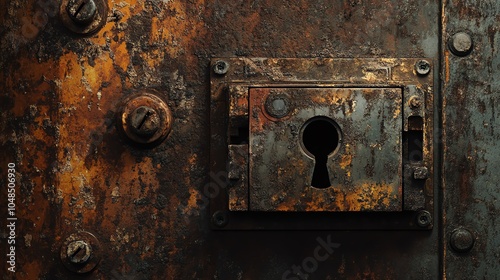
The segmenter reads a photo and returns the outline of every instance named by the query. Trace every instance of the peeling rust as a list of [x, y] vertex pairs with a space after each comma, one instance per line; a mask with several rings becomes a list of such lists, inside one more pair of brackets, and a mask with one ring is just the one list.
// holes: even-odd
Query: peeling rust
[[[424, 115], [424, 139], [433, 126], [430, 113], [441, 92], [437, 91], [439, 73], [446, 77], [443, 90], [446, 128], [445, 134], [446, 190], [462, 189], [461, 196], [446, 197], [443, 205], [457, 205], [460, 218], [447, 213], [446, 219], [465, 223], [483, 218], [479, 209], [464, 218], [469, 203], [484, 201], [489, 213], [495, 213], [496, 204], [476, 192], [478, 184], [495, 198], [491, 182], [497, 182], [493, 169], [497, 155], [484, 152], [498, 140], [495, 131], [496, 101], [495, 42], [496, 34], [495, 3], [466, 1], [445, 6], [441, 19], [439, 1], [392, 1], [388, 0], [302, 1], [211, 1], [147, 0], [97, 1], [107, 8], [99, 13], [98, 24], [70, 29], [64, 0], [0, 0], [0, 23], [0, 184], [5, 185], [7, 162], [16, 162], [18, 224], [17, 279], [72, 279], [76, 276], [58, 260], [67, 235], [90, 229], [101, 243], [102, 257], [97, 267], [81, 277], [96, 279], [281, 279], [284, 272], [313, 254], [318, 235], [331, 234], [332, 241], [343, 245], [308, 275], [308, 279], [397, 279], [404, 277], [427, 279], [440, 277], [438, 231], [415, 231], [413, 209], [392, 212], [338, 213], [333, 218], [318, 211], [314, 217], [300, 213], [245, 213], [244, 189], [233, 180], [242, 177], [245, 141], [251, 126], [238, 130], [252, 119], [249, 103], [249, 79], [266, 89], [281, 84], [281, 88], [376, 88], [407, 92], [406, 83], [415, 77], [414, 61], [425, 57], [432, 65], [430, 74], [420, 79], [413, 93], [424, 100], [419, 110], [407, 108], [408, 97], [385, 118]], [[305, 194], [304, 209], [315, 210], [334, 206], [348, 211], [388, 209], [402, 201], [432, 208], [435, 170], [431, 163], [425, 185], [412, 185], [414, 192], [401, 194], [394, 184], [364, 181], [359, 189], [338, 189]], [[160, 97], [171, 112], [169, 137], [150, 146], [131, 144], [122, 128], [122, 101], [144, 91]], [[467, 22], [450, 28], [449, 35], [470, 29], [475, 40], [471, 59], [460, 62], [441, 45], [448, 58], [441, 74], [439, 49], [441, 20], [445, 29], [454, 16]], [[348, 97], [328, 100], [316, 93], [310, 101], [336, 107], [348, 117], [363, 108]], [[352, 179], [356, 162], [355, 145], [346, 145], [337, 159], [339, 169]], [[213, 201], [203, 190], [211, 181], [210, 171], [227, 175], [229, 183]], [[211, 230], [213, 212], [227, 209], [227, 224], [218, 231]], [[494, 248], [492, 238], [487, 243], [477, 242], [473, 250], [487, 253], [487, 265], [492, 267], [497, 258], [486, 248]], [[230, 64], [226, 74], [213, 77], [213, 62], [224, 57]], [[256, 111], [264, 132], [276, 121], [260, 109]], [[292, 162], [297, 170], [311, 170], [312, 159]], [[359, 172], [371, 176], [377, 175], [376, 164], [369, 163]], [[228, 141], [239, 151], [228, 168]], [[433, 143], [422, 147], [426, 163], [431, 161]], [[373, 143], [367, 158], [374, 159], [381, 143]], [[288, 199], [279, 192], [269, 198], [277, 203]], [[403, 163], [404, 175], [409, 170], [423, 164]], [[287, 127], [291, 135], [300, 133], [300, 124]], [[224, 148], [211, 153], [210, 143], [221, 143]], [[301, 64], [285, 62], [281, 58], [302, 58]], [[275, 173], [282, 177], [291, 172], [279, 167]], [[474, 77], [467, 68], [484, 71]], [[231, 114], [213, 115], [222, 108]], [[481, 141], [468, 147], [468, 138]], [[465, 267], [463, 262], [451, 259], [456, 266]], [[495, 228], [488, 226], [490, 236], [495, 236]], [[280, 229], [284, 231], [258, 231], [254, 229]], [[6, 189], [0, 189], [0, 198], [6, 197]], [[413, 127], [401, 122], [404, 131]], [[480, 99], [486, 106], [475, 108]], [[311, 81], [311, 70], [319, 74]], [[0, 248], [5, 246], [3, 231]], [[249, 229], [254, 231], [230, 231], [234, 229]], [[459, 163], [469, 160], [462, 168]]]

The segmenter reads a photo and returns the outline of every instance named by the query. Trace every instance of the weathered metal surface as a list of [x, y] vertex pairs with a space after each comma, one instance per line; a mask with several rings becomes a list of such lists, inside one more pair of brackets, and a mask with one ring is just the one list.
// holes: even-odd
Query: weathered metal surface
[[[398, 279], [403, 278], [428, 279], [440, 277], [439, 264], [438, 231], [305, 231], [332, 220], [327, 216], [288, 215], [284, 218], [271, 214], [254, 213], [252, 218], [266, 225], [293, 223], [298, 231], [211, 231], [212, 216], [208, 204], [210, 175], [209, 141], [226, 141], [209, 135], [209, 107], [228, 104], [209, 103], [211, 63], [212, 57], [285, 57], [289, 58], [336, 57], [425, 57], [434, 62], [430, 78], [438, 79], [440, 5], [439, 1], [368, 1], [259, 1], [161, 1], [143, 0], [107, 1], [108, 10], [103, 27], [91, 35], [81, 36], [64, 27], [59, 0], [13, 0], [0, 2], [0, 132], [0, 185], [6, 186], [7, 163], [16, 162], [17, 204], [16, 274], [9, 272], [4, 264], [0, 266], [0, 273], [4, 278], [35, 279], [279, 279], [283, 276], [314, 279]], [[119, 131], [121, 124], [117, 121], [122, 101], [132, 94], [155, 90], [172, 110], [172, 130], [166, 139], [151, 148], [133, 144]], [[102, 259], [90, 274], [77, 276], [60, 262], [60, 249], [68, 235], [82, 230], [92, 232], [102, 245]], [[335, 222], [339, 228], [360, 229], [367, 225], [378, 230], [388, 229], [403, 218], [377, 213], [350, 216], [339, 214]], [[303, 269], [304, 260], [313, 260], [319, 239], [341, 244], [328, 254], [328, 259]], [[2, 228], [0, 243], [3, 252], [7, 249], [8, 232]], [[293, 266], [300, 266], [301, 276], [286, 274]], [[415, 215], [401, 213], [405, 220], [414, 223]], [[475, 178], [472, 173], [462, 177], [453, 172], [450, 178]], [[228, 227], [239, 213], [229, 212]], [[460, 141], [455, 154], [467, 151]], [[495, 261], [493, 253], [487, 255], [491, 266]], [[465, 124], [468, 116], [464, 114], [457, 117]], [[1, 187], [0, 198], [6, 197], [6, 188]], [[219, 196], [228, 201], [226, 192], [220, 190]], [[1, 208], [0, 220], [5, 221], [5, 210]], [[460, 158], [454, 163], [472, 164]], [[484, 245], [477, 241], [472, 251]], [[214, 176], [227, 170], [225, 165]]]
[[[443, 5], [443, 32], [442, 36], [443, 60], [442, 92], [443, 124], [442, 142], [440, 146], [443, 152], [442, 186], [443, 194], [443, 257], [443, 277], [450, 279], [494, 279], [500, 277], [499, 250], [500, 221], [498, 213], [500, 206], [500, 194], [498, 190], [500, 158], [499, 104], [500, 94], [500, 62], [499, 35], [500, 1], [455, 1]], [[456, 42], [456, 48], [462, 49], [458, 56], [451, 51], [449, 41], [453, 44], [454, 36], [460, 32], [467, 33], [472, 42]], [[465, 229], [470, 232], [464, 234]]]
[[[402, 98], [402, 89], [355, 89], [351, 88], [323, 89], [282, 89], [264, 88], [262, 89], [250, 89], [250, 195], [250, 210], [257, 211], [402, 211], [402, 206]], [[286, 119], [276, 119], [267, 115], [263, 109], [266, 98], [272, 94], [286, 94], [290, 97], [292, 110]], [[307, 128], [321, 121], [318, 117], [323, 117], [325, 122], [331, 121], [337, 123], [338, 129], [318, 126], [318, 131], [307, 131]], [[310, 151], [305, 143], [307, 137], [311, 137], [312, 146], [320, 145], [319, 152]], [[322, 186], [315, 177], [325, 176], [327, 185]], [[320, 174], [315, 172], [320, 168], [319, 164], [323, 164], [326, 174]], [[330, 149], [323, 154], [325, 161], [320, 159], [323, 147]], [[333, 134], [335, 139], [330, 139], [329, 134]]]
[[248, 170], [248, 144], [243, 144], [241, 145], [229, 145], [228, 156], [231, 159], [228, 164], [228, 174], [227, 174], [229, 181], [228, 189], [229, 209], [231, 211], [247, 211], [249, 206]]
[[[433, 209], [433, 187], [432, 180], [433, 160], [432, 147], [433, 107], [432, 64], [425, 59], [309, 59], [226, 58], [212, 60], [212, 68], [217, 70], [217, 65], [224, 61], [224, 74], [213, 72], [211, 83], [211, 127], [212, 141], [212, 161], [217, 163], [211, 167], [214, 174], [228, 163], [241, 161], [241, 157], [233, 159], [231, 151], [232, 144], [249, 143], [247, 168], [240, 170], [240, 176], [233, 176], [240, 189], [240, 200], [249, 200], [249, 211], [391, 211]], [[326, 117], [338, 127], [332, 149], [325, 154], [326, 186], [315, 186], [316, 158], [307, 148], [304, 141], [305, 125], [315, 117]], [[222, 195], [211, 198], [213, 213], [222, 209], [230, 210]], [[310, 140], [328, 138], [326, 132], [322, 131]], [[228, 198], [230, 202], [238, 200], [232, 187]], [[418, 70], [423, 64], [428, 72], [421, 74]], [[424, 179], [418, 170], [427, 170]], [[237, 177], [243, 178], [244, 182], [238, 182]], [[242, 192], [243, 185], [249, 189]], [[229, 145], [229, 154], [224, 158]], [[331, 145], [325, 141], [320, 145]]]

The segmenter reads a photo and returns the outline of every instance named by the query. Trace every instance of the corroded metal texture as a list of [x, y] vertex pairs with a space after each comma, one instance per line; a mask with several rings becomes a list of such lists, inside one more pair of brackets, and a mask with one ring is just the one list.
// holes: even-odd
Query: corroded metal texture
[[[440, 1], [392, 0], [292, 1], [258, 0], [253, 1], [155, 0], [105, 1], [107, 9], [102, 26], [90, 34], [74, 33], [65, 23], [65, 11], [57, 0], [0, 0], [0, 185], [0, 198], [5, 198], [8, 162], [15, 163], [17, 205], [16, 272], [12, 274], [1, 264], [0, 274], [9, 279], [278, 279], [282, 278], [337, 279], [398, 279], [402, 278], [431, 279], [441, 277], [438, 230], [395, 231], [393, 226], [404, 218], [404, 228], [415, 229], [415, 214], [403, 211], [393, 216], [382, 213], [339, 214], [334, 221], [321, 213], [313, 219], [303, 213], [286, 213], [286, 217], [270, 213], [253, 213], [249, 224], [239, 221], [240, 210], [213, 217], [209, 203], [212, 196], [228, 199], [224, 183], [231, 180], [227, 165], [211, 174], [210, 141], [227, 141], [210, 133], [210, 101], [211, 59], [217, 57], [318, 58], [426, 58], [432, 65], [430, 78], [436, 86], [439, 77]], [[497, 181], [492, 168], [481, 173], [486, 163], [495, 164], [495, 153], [484, 152], [496, 142], [493, 120], [496, 64], [483, 67], [496, 56], [495, 41], [495, 4], [487, 1], [483, 6], [466, 0], [448, 13], [445, 23], [453, 16], [469, 23], [450, 27], [449, 32], [469, 29], [469, 24], [482, 27], [472, 37], [479, 41], [469, 59], [446, 56], [443, 78], [446, 83], [446, 122], [452, 126], [447, 132], [447, 151], [445, 171], [450, 172], [446, 186], [459, 192], [445, 200], [444, 206], [452, 209], [459, 200], [457, 214], [466, 212], [469, 203], [496, 195], [490, 184]], [[145, 92], [155, 92], [170, 108], [172, 115], [171, 131], [166, 138], [151, 147], [129, 141], [121, 131], [123, 125], [118, 121], [125, 99]], [[100, 243], [101, 259], [95, 269], [85, 275], [77, 275], [62, 264], [60, 253], [67, 237], [82, 230], [92, 233]], [[478, 264], [480, 273], [495, 266], [495, 256], [494, 247], [495, 226], [489, 223], [489, 235], [475, 243], [472, 253], [489, 261]], [[449, 212], [450, 226], [470, 223], [471, 232], [480, 221], [486, 222], [479, 201], [463, 220]], [[288, 231], [224, 231], [210, 229], [213, 219], [228, 227], [254, 229], [259, 221], [264, 229], [288, 224]], [[2, 254], [7, 250], [8, 231], [0, 229]], [[315, 247], [331, 243], [336, 246], [321, 249], [321, 260], [315, 258]], [[486, 186], [480, 196], [475, 196], [470, 183]], [[334, 223], [339, 231], [314, 231], [329, 223]], [[461, 272], [467, 261], [475, 258], [466, 256], [455, 265]], [[241, 134], [234, 132], [235, 145], [244, 145]], [[485, 145], [468, 147], [469, 136]], [[370, 75], [385, 77], [388, 73], [376, 70]], [[469, 75], [461, 69], [477, 69], [476, 74]], [[2, 223], [7, 218], [3, 207], [0, 211]], [[234, 201], [234, 207], [243, 207], [244, 202]], [[220, 178], [221, 186], [214, 185], [214, 178]], [[347, 231], [368, 228], [378, 231]], [[425, 187], [428, 193], [435, 191], [431, 185]], [[490, 203], [491, 214], [495, 212], [495, 203]], [[463, 81], [452, 85], [451, 78]], [[466, 21], [471, 15], [478, 21]], [[449, 253], [446, 258], [460, 258]], [[422, 203], [417, 192], [415, 201]], [[485, 130], [483, 120], [490, 124]]]
[[443, 205], [444, 269], [443, 276], [452, 279], [500, 278], [500, 266], [498, 262], [500, 229], [499, 224], [500, 193], [498, 189], [500, 174], [497, 169], [500, 164], [499, 129], [500, 67], [499, 28], [498, 23], [500, 16], [500, 1], [456, 1], [444, 4], [442, 43], [443, 47], [443, 69], [442, 86], [443, 128], [441, 148], [443, 152]]
[[[273, 89], [266, 88], [250, 90], [250, 187], [250, 210], [307, 211], [402, 211], [402, 205], [402, 96], [402, 89]], [[290, 96], [292, 111], [287, 119], [275, 119], [264, 113], [263, 106], [268, 96], [286, 92]], [[309, 136], [312, 147], [320, 145], [317, 152], [307, 150], [306, 140]], [[325, 126], [320, 123], [329, 121], [335, 122], [339, 128]], [[321, 145], [330, 149], [323, 154], [327, 161], [321, 161]], [[323, 186], [317, 178], [324, 176], [328, 184]], [[321, 163], [326, 170], [325, 174], [318, 173]], [[319, 124], [315, 132], [306, 128]]]
[[[423, 59], [317, 59], [217, 58], [212, 60], [211, 99], [211, 137], [218, 140], [211, 143], [212, 174], [229, 164], [240, 162], [239, 176], [232, 176], [233, 182], [229, 188], [229, 208], [223, 196], [212, 197], [212, 213], [221, 209], [259, 211], [391, 211], [433, 209], [433, 144], [432, 137], [433, 94], [432, 63]], [[332, 123], [332, 132], [322, 128], [315, 132], [306, 130], [316, 124], [316, 117]], [[248, 162], [242, 163], [243, 158], [233, 152], [235, 145], [249, 153]], [[222, 75], [214, 70], [222, 60], [228, 66]], [[244, 200], [248, 208], [233, 209], [231, 203]], [[322, 159], [313, 149], [331, 146]], [[221, 179], [215, 178], [213, 185]], [[418, 71], [423, 67], [426, 72]], [[311, 142], [312, 148], [306, 143]]]

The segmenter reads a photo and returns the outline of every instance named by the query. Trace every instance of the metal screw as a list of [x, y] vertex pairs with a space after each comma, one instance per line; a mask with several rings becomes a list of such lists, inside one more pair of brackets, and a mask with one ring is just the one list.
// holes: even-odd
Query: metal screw
[[152, 137], [159, 128], [160, 124], [160, 119], [157, 112], [153, 109], [149, 107], [145, 106], [140, 106], [133, 111], [129, 116], [129, 121], [131, 129], [132, 127], [133, 132], [142, 137]]
[[450, 237], [450, 245], [452, 249], [459, 253], [464, 253], [469, 251], [473, 248], [474, 244], [474, 238], [472, 234], [469, 230], [462, 228], [458, 228], [460, 229], [455, 229], [452, 233]]
[[97, 12], [97, 8], [96, 3], [92, 0], [69, 0], [68, 4], [66, 8], [67, 12], [69, 16], [76, 24], [81, 25], [87, 25], [91, 23], [94, 19]]
[[66, 268], [76, 273], [87, 273], [93, 270], [99, 263], [102, 256], [100, 244], [96, 237], [88, 232], [82, 231], [77, 233], [72, 234], [66, 238], [61, 247], [60, 254], [60, 259]]
[[429, 227], [432, 223], [432, 218], [431, 214], [427, 211], [426, 210], [422, 210], [418, 212], [416, 219], [417, 225], [421, 227]]
[[226, 226], [228, 222], [228, 218], [226, 212], [222, 211], [217, 211], [213, 214], [212, 218], [212, 222], [218, 227], [222, 227]]
[[431, 67], [430, 63], [428, 61], [424, 60], [419, 60], [416, 64], [415, 66], [417, 74], [422, 75], [426, 75], [430, 73]]
[[69, 261], [74, 264], [83, 264], [87, 262], [90, 258], [91, 254], [91, 247], [86, 242], [79, 240], [78, 241], [74, 241], [69, 244], [68, 243], [67, 252], [67, 256]]
[[416, 167], [415, 166], [413, 175], [414, 179], [419, 180], [424, 180], [428, 178], [429, 177], [429, 173], [427, 167]]
[[124, 134], [131, 140], [137, 143], [146, 144], [158, 144], [167, 137], [172, 127], [172, 116], [171, 111], [166, 103], [161, 98], [157, 96], [157, 93], [153, 94], [148, 92], [142, 92], [130, 96], [123, 100], [123, 106], [117, 117], [122, 126]]
[[219, 60], [214, 63], [213, 68], [214, 73], [218, 74], [219, 75], [224, 75], [228, 72], [229, 68], [229, 63], [225, 61]]
[[409, 101], [409, 103], [410, 107], [411, 107], [415, 109], [420, 108], [422, 104], [422, 101], [420, 97], [416, 96], [412, 96]]
[[471, 37], [467, 33], [461, 32], [454, 34], [450, 39], [448, 43], [449, 48], [452, 53], [458, 56], [465, 56], [469, 54], [472, 50], [473, 44]]
[[290, 100], [286, 95], [282, 94], [275, 94], [271, 93], [267, 98], [265, 104], [265, 108], [267, 113], [272, 116], [276, 118], [282, 118], [289, 114], [290, 110]]

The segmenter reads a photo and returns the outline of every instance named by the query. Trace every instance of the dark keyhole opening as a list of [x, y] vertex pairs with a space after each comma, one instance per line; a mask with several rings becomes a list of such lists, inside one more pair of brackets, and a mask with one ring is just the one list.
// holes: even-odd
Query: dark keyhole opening
[[319, 117], [311, 120], [307, 123], [302, 136], [303, 145], [308, 152], [314, 156], [315, 160], [315, 165], [312, 179], [311, 186], [318, 188], [326, 188], [331, 186], [327, 165], [328, 156], [335, 151], [339, 144], [339, 132], [333, 120], [323, 117]]

